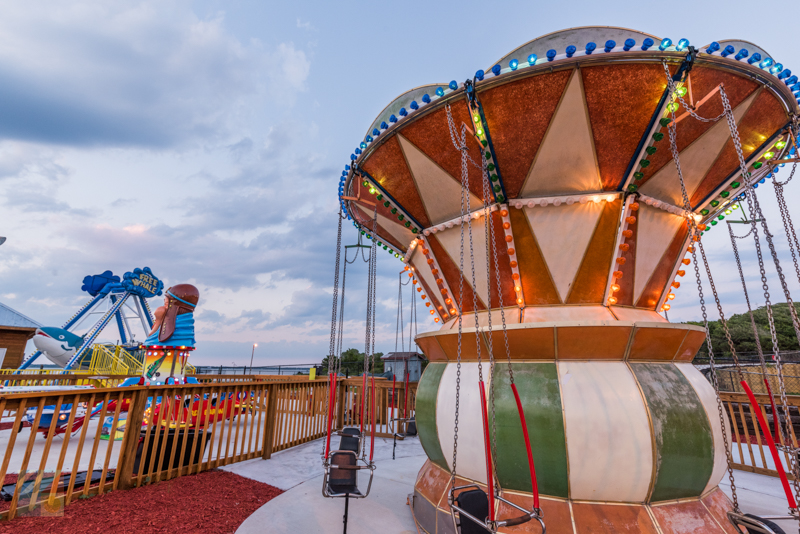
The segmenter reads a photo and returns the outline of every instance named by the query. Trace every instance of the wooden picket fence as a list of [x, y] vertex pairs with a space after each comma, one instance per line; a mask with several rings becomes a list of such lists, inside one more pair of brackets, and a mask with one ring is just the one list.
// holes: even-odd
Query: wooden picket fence
[[[773, 437], [777, 436], [776, 444], [782, 447], [787, 445], [783, 430], [775, 432], [775, 416], [769, 396], [765, 394], [755, 394], [758, 406], [753, 406], [745, 393], [721, 392], [720, 396], [731, 425], [731, 447], [734, 468], [771, 476], [779, 476], [768, 446], [764, 433], [756, 418], [756, 410], [760, 411], [769, 427], [769, 431]], [[790, 447], [797, 447], [797, 434], [800, 430], [800, 396], [787, 396], [789, 411], [788, 416], [792, 422], [788, 439]], [[785, 448], [778, 451], [789, 478], [793, 478], [787, 466], [791, 465], [789, 453]], [[782, 427], [787, 416], [783, 409], [780, 399], [777, 395], [775, 399], [778, 415], [778, 422]]]
[[[240, 377], [232, 382], [230, 374], [220, 378], [204, 376], [203, 383], [173, 386], [144, 386], [65, 390], [0, 395], [0, 412], [13, 421], [0, 470], [0, 480], [5, 482], [8, 474], [18, 474], [10, 502], [0, 501], [0, 520], [40, 510], [53, 513], [77, 498], [137, 487], [256, 458], [269, 459], [272, 453], [324, 437], [327, 426], [328, 381], [326, 377], [311, 381], [306, 377]], [[402, 415], [406, 394], [402, 383], [393, 392], [391, 381], [375, 380], [377, 436], [390, 436], [399, 427], [390, 419]], [[340, 381], [336, 400], [334, 429], [360, 423], [363, 392], [360, 377]], [[51, 419], [59, 416], [73, 432], [57, 433]], [[409, 386], [408, 414], [413, 413], [416, 383]], [[96, 479], [81, 483], [78, 472], [90, 472]], [[367, 411], [370, 405], [368, 386], [364, 404]], [[394, 397], [399, 408], [392, 412], [390, 405]], [[119, 429], [124, 427], [121, 440], [115, 441]], [[96, 412], [97, 418], [85, 417], [86, 412]], [[38, 384], [45, 384], [47, 379], [39, 378]]]

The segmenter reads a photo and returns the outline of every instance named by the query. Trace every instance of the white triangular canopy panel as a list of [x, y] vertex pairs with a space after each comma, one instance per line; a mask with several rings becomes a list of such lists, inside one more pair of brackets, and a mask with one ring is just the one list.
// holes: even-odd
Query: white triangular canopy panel
[[[470, 254], [469, 231], [465, 224], [464, 231], [464, 262], [463, 275], [465, 280], [470, 285], [484, 305], [488, 309], [490, 301], [489, 296], [487, 269], [487, 244], [483, 217], [472, 221], [472, 249], [475, 255], [474, 260]], [[456, 266], [460, 266], [461, 244], [461, 231], [460, 226], [454, 226], [453, 228], [437, 233], [436, 236]], [[472, 271], [471, 262], [474, 262], [475, 276], [475, 284], [477, 288], [472, 286]], [[458, 292], [458, 288], [451, 288], [454, 292]]]
[[[380, 214], [377, 214], [378, 224], [381, 226], [388, 232], [402, 245], [405, 250], [411, 242], [416, 236], [408, 229], [394, 221]], [[368, 221], [367, 226], [371, 225]]]
[[[687, 192], [690, 199], [706, 175], [717, 159], [724, 146], [730, 138], [730, 131], [726, 120], [721, 120], [682, 151], [679, 155], [682, 173]], [[673, 162], [669, 162], [650, 178], [640, 189], [641, 193], [682, 207], [683, 203], [680, 187], [676, 187], [679, 183], [679, 179], [676, 166]], [[756, 91], [734, 110], [735, 120], [739, 122], [756, 97]], [[665, 140], [667, 144], [659, 143], [658, 150], [669, 150], [669, 142]], [[676, 127], [681, 129], [681, 122]]]
[[671, 243], [675, 233], [684, 220], [681, 216], [675, 215], [668, 212], [639, 203], [640, 207], [636, 215], [638, 220], [636, 224], [638, 225], [635, 245], [634, 296], [633, 302], [637, 303], [645, 287], [659, 263], [663, 255]]
[[596, 191], [602, 189], [599, 171], [596, 159], [591, 127], [586, 107], [580, 73], [576, 69], [573, 73], [549, 126], [548, 130], [537, 153], [522, 189], [520, 196], [524, 197], [583, 191]]
[[[461, 216], [461, 186], [459, 182], [402, 135], [397, 136], [431, 224], [435, 225]], [[479, 198], [470, 193], [469, 212], [482, 208], [482, 203]]]
[[[562, 301], [565, 301], [567, 297], [604, 207], [605, 203], [588, 202], [581, 204], [523, 208]], [[563, 239], [567, 231], [569, 236], [568, 243]]]

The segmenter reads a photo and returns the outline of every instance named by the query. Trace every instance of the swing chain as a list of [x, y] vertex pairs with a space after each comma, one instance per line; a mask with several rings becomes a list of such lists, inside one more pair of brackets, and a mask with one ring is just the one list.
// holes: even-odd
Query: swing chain
[[[773, 180], [777, 201], [781, 215], [783, 224], [787, 234], [787, 239], [793, 262], [798, 279], [800, 281], [800, 268], [796, 253], [796, 249], [800, 252], [800, 244], [798, 241], [783, 193], [783, 185]], [[795, 172], [793, 168], [792, 174]]]
[[[692, 252], [693, 263], [705, 333], [711, 373], [711, 379], [716, 395], [717, 407], [722, 431], [727, 463], [728, 476], [731, 488], [734, 511], [740, 512], [733, 471], [733, 465], [726, 427], [725, 415], [720, 395], [718, 378], [717, 374], [705, 300], [699, 266], [697, 259], [697, 247], [693, 247]], [[696, 221], [692, 215], [691, 207], [682, 172], [676, 138], [676, 126], [673, 109], [671, 113], [673, 119], [668, 127], [671, 151], [680, 183], [684, 209], [684, 215], [689, 226], [689, 234], [694, 242], [700, 242], [694, 240], [699, 237]], [[675, 87], [667, 65], [664, 63], [669, 93], [675, 96]]]
[[[800, 325], [795, 307], [790, 295], [786, 282], [775, 248], [772, 235], [769, 231], [754, 189], [746, 186], [746, 194], [753, 228], [759, 218], [762, 226], [788, 306], [797, 338], [800, 342]], [[791, 435], [791, 421], [780, 355], [778, 348], [771, 307], [768, 305], [768, 312], [775, 351], [773, 358], [775, 362], [778, 375], [781, 400], [784, 409], [786, 433], [787, 440]], [[726, 92], [721, 88], [720, 93], [731, 134], [736, 150], [742, 175], [745, 178], [749, 176], [741, 145], [737, 126]], [[800, 466], [794, 450], [789, 456], [790, 468], [794, 476], [794, 487], [796, 496], [800, 496]], [[763, 262], [759, 244], [757, 251], [760, 265]], [[766, 276], [762, 273], [762, 282], [766, 289]], [[785, 446], [792, 449], [791, 442], [786, 440]], [[757, 241], [757, 231], [754, 236]]]
[[[328, 379], [335, 365], [333, 361], [335, 352], [337, 336], [337, 318], [339, 291], [339, 275], [341, 260], [341, 247], [342, 227], [343, 217], [342, 208], [340, 207], [338, 215], [338, 224], [336, 250], [336, 261], [334, 273], [332, 312], [328, 364]], [[329, 410], [329, 395], [325, 395], [325, 410], [323, 413], [327, 414]], [[323, 445], [323, 456], [327, 445]]]
[[[662, 63], [669, 81], [669, 88], [671, 96], [673, 100], [677, 97], [684, 109], [693, 117], [699, 121], [709, 123], [718, 121], [725, 116], [725, 112], [713, 118], [706, 118], [699, 115], [695, 112], [693, 107], [686, 103], [686, 102], [682, 96], [676, 93], [674, 83], [672, 79], [667, 62], [663, 61]], [[674, 123], [674, 112], [672, 112], [673, 118]], [[722, 89], [722, 84], [719, 88]]]

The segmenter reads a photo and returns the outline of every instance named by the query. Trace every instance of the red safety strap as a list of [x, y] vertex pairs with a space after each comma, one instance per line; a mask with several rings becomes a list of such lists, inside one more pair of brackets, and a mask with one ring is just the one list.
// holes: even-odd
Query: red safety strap
[[330, 447], [334, 404], [335, 397], [334, 393], [336, 386], [336, 380], [337, 378], [335, 373], [329, 375], [329, 395], [328, 410], [327, 433], [326, 441], [325, 458], [327, 459], [330, 451]]
[[534, 463], [527, 425], [521, 401], [515, 384], [512, 382], [511, 387], [515, 397], [523, 433], [528, 459], [532, 488], [534, 508], [539, 509], [539, 500], [538, 487]]
[[489, 504], [489, 520], [495, 521], [494, 491], [493, 484], [493, 473], [491, 453], [490, 437], [486, 407], [485, 391], [483, 381], [479, 381], [481, 405], [481, 411], [484, 433], [485, 452], [487, 476], [487, 488]]
[[393, 373], [392, 399], [392, 412], [391, 419], [395, 418], [396, 396], [396, 377]]
[[410, 374], [407, 370], [404, 388], [404, 406], [403, 419], [407, 419], [408, 398], [409, 396], [409, 378]]
[[363, 373], [362, 388], [360, 418], [360, 428], [361, 434], [363, 437], [364, 429], [364, 416], [365, 402], [367, 382], [366, 379], [366, 373]]
[[771, 404], [773, 416], [774, 434], [774, 440], [780, 442], [779, 431], [779, 417], [775, 403], [774, 398], [768, 380], [765, 376], [764, 380], [766, 387], [767, 392], [769, 396]]
[[375, 390], [375, 380], [374, 375], [371, 378], [371, 419], [372, 423], [371, 438], [370, 458], [369, 460], [371, 464], [372, 462], [374, 452], [375, 436], [376, 416], [375, 411], [376, 407]]
[[768, 425], [765, 420], [753, 393], [746, 381], [742, 380], [740, 383], [743, 387], [751, 403], [751, 413], [755, 412], [757, 419], [766, 439], [782, 484], [785, 492], [790, 509], [796, 509], [797, 505], [793, 495], [786, 475]]

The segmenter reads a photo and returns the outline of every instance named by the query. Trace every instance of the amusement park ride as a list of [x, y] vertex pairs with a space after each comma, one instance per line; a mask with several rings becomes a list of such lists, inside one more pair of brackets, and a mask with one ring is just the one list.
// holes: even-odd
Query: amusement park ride
[[[800, 249], [783, 196], [780, 170], [792, 177], [798, 161], [798, 77], [753, 43], [730, 39], [695, 48], [685, 38], [675, 42], [632, 30], [606, 26], [563, 30], [530, 41], [466, 81], [422, 86], [400, 95], [379, 114], [345, 167], [339, 184], [340, 214], [330, 354], [336, 354], [342, 315], [337, 313], [342, 219], [350, 220], [371, 243], [365, 355], [374, 355], [375, 263], [379, 247], [403, 261], [439, 331], [419, 334], [415, 340], [430, 361], [417, 392], [416, 423], [428, 460], [418, 475], [411, 505], [417, 527], [427, 533], [539, 532], [606, 532], [783, 532], [767, 519], [741, 511], [732, 482], [732, 501], [717, 487], [726, 472], [733, 483], [730, 430], [718, 391], [704, 289], [709, 287], [726, 334], [727, 326], [702, 244], [707, 234], [742, 204], [754, 239], [767, 308], [772, 312], [760, 240], [765, 238], [800, 342], [800, 325], [756, 189], [768, 179], [774, 183], [793, 258]], [[774, 395], [776, 444], [764, 418], [759, 421], [782, 479], [790, 518], [799, 519], [800, 478], [774, 326], [770, 312], [773, 361], [761, 365], [777, 367], [781, 387]], [[339, 450], [330, 450], [330, 427], [324, 453], [325, 497], [365, 497], [356, 480], [358, 469], [376, 470], [372, 457], [365, 454], [363, 415], [360, 428], [344, 429]], [[696, 279], [705, 327], [670, 323], [664, 316], [685, 274]], [[690, 363], [705, 341], [711, 362], [711, 384]], [[336, 399], [336, 364], [330, 371], [330, 410]], [[786, 453], [791, 486], [778, 451]], [[746, 380], [741, 385], [756, 404]]]

